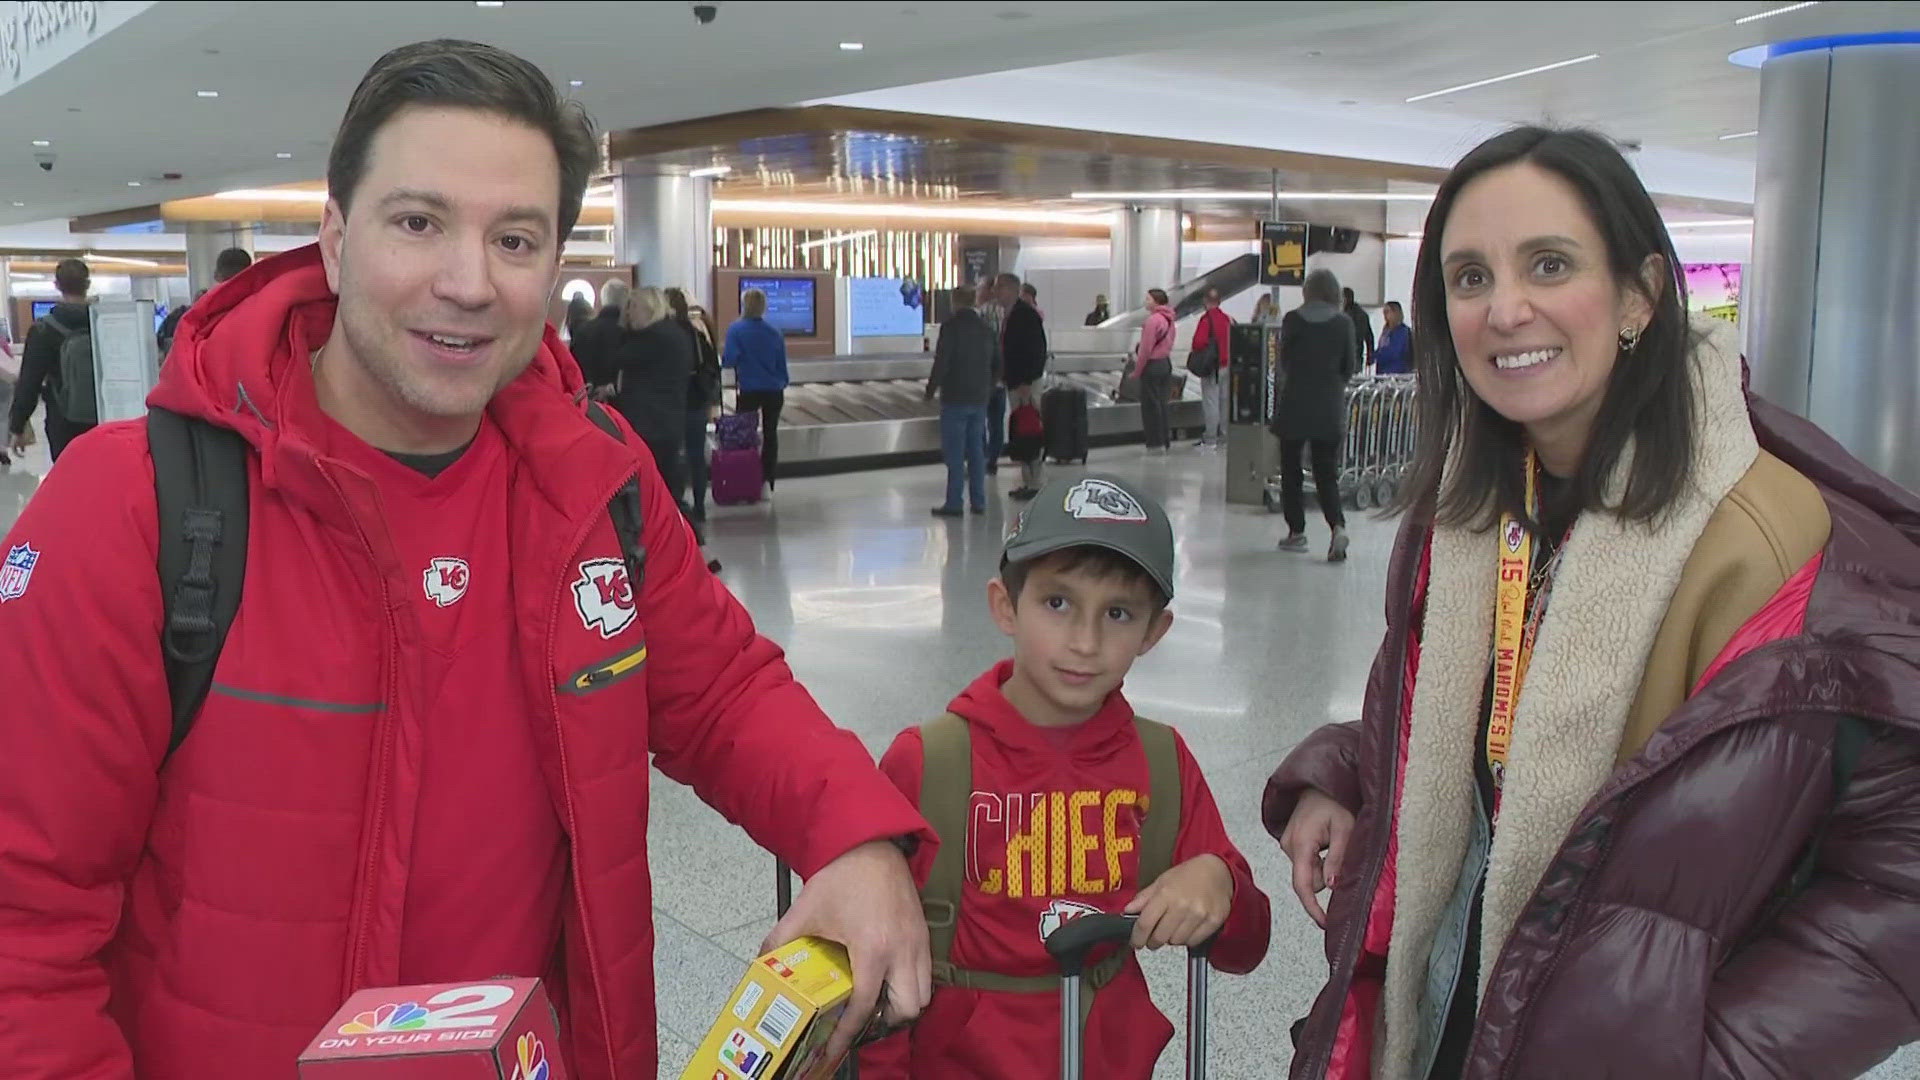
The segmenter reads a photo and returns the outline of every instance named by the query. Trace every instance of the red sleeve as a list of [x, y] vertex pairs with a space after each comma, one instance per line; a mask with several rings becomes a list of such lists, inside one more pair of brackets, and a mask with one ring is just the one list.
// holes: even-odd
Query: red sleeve
[[852, 848], [876, 840], [916, 835], [929, 853], [936, 841], [913, 805], [883, 775], [858, 737], [835, 726], [793, 676], [779, 647], [758, 634], [746, 610], [708, 570], [691, 532], [649, 457], [643, 453], [639, 462], [647, 559], [639, 613], [649, 636], [648, 679], [651, 748], [663, 773], [694, 788], [700, 797], [807, 878]]
[[1176, 865], [1207, 853], [1221, 858], [1230, 869], [1234, 884], [1234, 896], [1229, 914], [1216, 939], [1210, 961], [1216, 969], [1233, 974], [1245, 974], [1255, 969], [1267, 954], [1271, 928], [1270, 901], [1255, 882], [1249, 864], [1230, 839], [1206, 780], [1183, 740], [1176, 735], [1182, 794], [1182, 822], [1175, 855]]
[[[915, 726], [899, 733], [881, 759], [880, 769], [906, 798], [917, 806], [923, 770], [924, 748], [919, 729]], [[861, 1050], [858, 1056], [859, 1075], [867, 1080], [910, 1080], [912, 1028], [879, 1041]], [[923, 886], [935, 855], [934, 845], [922, 843], [910, 858], [910, 865], [917, 885]]]
[[1212, 341], [1214, 335], [1211, 312], [1202, 316], [1191, 343], [1191, 347], [1196, 350], [1203, 348]]
[[131, 1080], [134, 1071], [125, 1036], [106, 1013], [110, 983], [99, 956], [114, 938], [126, 888], [141, 853], [157, 799], [157, 771], [170, 731], [170, 707], [159, 647], [161, 609], [152, 472], [139, 424], [112, 424], [77, 439], [43, 483], [0, 546], [0, 555], [22, 544], [39, 554], [23, 590], [0, 603], [0, 747], [0, 927], [0, 1070], [11, 1076]]

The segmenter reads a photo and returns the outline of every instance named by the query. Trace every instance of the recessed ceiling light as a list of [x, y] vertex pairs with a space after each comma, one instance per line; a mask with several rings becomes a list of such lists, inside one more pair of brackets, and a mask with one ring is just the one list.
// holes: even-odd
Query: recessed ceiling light
[[1763, 19], [1817, 5], [1817, 0], [1810, 2], [1795, 3], [1774, 9], [1750, 15], [1734, 20], [1734, 25], [1742, 25]]
[[293, 158], [293, 154], [289, 152], [277, 152], [275, 156], [278, 159], [285, 160]]
[[142, 186], [141, 181], [128, 181], [127, 184], [128, 187], [138, 187]]
[[504, 6], [503, 0], [475, 0], [475, 6], [482, 8], [499, 8]]
[[13, 207], [18, 208], [24, 207], [27, 205], [21, 201], [13, 201], [12, 204]]
[[569, 86], [576, 89], [584, 86], [584, 80], [577, 79], [569, 80]]
[[844, 41], [839, 43], [839, 49], [843, 51], [860, 51], [864, 49], [864, 43], [852, 41]]
[[36, 139], [31, 141], [33, 146], [43, 148], [51, 146], [51, 141], [44, 139]]
[[203, 89], [196, 91], [198, 97], [206, 99], [218, 98], [221, 94], [216, 90], [207, 90]]
[[1759, 132], [1756, 130], [1728, 134], [1719, 136], [1719, 141], [1725, 141], [1753, 137], [1757, 136]]
[[1596, 60], [1600, 54], [1588, 54], [1583, 56], [1504, 74], [1405, 98], [1405, 103], [1412, 103], [1462, 91], [1481, 87]]

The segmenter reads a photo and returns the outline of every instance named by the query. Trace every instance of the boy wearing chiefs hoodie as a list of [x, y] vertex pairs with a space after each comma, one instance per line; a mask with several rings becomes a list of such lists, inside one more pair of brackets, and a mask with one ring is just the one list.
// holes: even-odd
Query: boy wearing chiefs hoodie
[[[965, 821], [964, 836], [943, 834], [940, 846], [961, 881], [947, 962], [941, 963], [936, 928], [934, 999], [915, 1026], [862, 1051], [862, 1080], [1035, 1079], [1057, 1075], [1061, 1032], [1057, 968], [1042, 946], [1046, 934], [1063, 922], [1094, 911], [1138, 914], [1133, 948], [1184, 947], [1219, 934], [1211, 953], [1212, 966], [1231, 973], [1251, 972], [1267, 953], [1270, 906], [1225, 830], [1209, 789], [1185, 743], [1165, 728], [1157, 733], [1162, 772], [1176, 771], [1179, 797], [1170, 855], [1142, 826], [1151, 815], [1149, 749], [1120, 686], [1133, 663], [1159, 643], [1172, 622], [1174, 548], [1171, 524], [1159, 503], [1116, 479], [1091, 477], [1053, 481], [1032, 501], [1004, 551], [1001, 574], [987, 586], [993, 618], [1013, 642], [1013, 657], [986, 672], [951, 702], [946, 731], [964, 731], [972, 777], [952, 793], [966, 796], [965, 813], [928, 814], [929, 821]], [[1140, 967], [1129, 950], [1096, 975], [1084, 1041], [1085, 1075], [1117, 1080], [1148, 1079], [1173, 1030], [1151, 999]], [[882, 758], [882, 770], [909, 798], [922, 801], [927, 745], [958, 747], [930, 726], [902, 731]], [[932, 845], [923, 845], [913, 860], [917, 880], [940, 879]], [[1142, 856], [1156, 846], [1168, 865], [1156, 880], [1142, 885]], [[945, 921], [937, 901], [929, 905], [930, 923]]]

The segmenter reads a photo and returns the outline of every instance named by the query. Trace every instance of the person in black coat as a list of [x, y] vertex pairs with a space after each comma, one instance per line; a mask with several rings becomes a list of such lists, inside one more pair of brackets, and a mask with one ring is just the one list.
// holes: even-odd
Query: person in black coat
[[1353, 324], [1358, 348], [1360, 363], [1362, 367], [1373, 362], [1373, 354], [1375, 350], [1375, 337], [1370, 318], [1365, 311], [1355, 300], [1352, 288], [1343, 288], [1342, 293], [1343, 298], [1342, 311]]
[[1309, 449], [1319, 504], [1332, 533], [1328, 561], [1345, 561], [1348, 545], [1339, 487], [1339, 464], [1344, 433], [1346, 384], [1360, 369], [1357, 340], [1353, 325], [1342, 311], [1340, 287], [1334, 273], [1320, 268], [1309, 273], [1303, 285], [1304, 304], [1283, 317], [1280, 330], [1279, 362], [1284, 378], [1271, 429], [1281, 442], [1282, 505], [1290, 533], [1278, 543], [1281, 551], [1307, 550], [1303, 501], [1302, 455]]
[[709, 424], [722, 401], [722, 371], [718, 351], [704, 311], [690, 305], [682, 288], [668, 288], [662, 293], [672, 312], [671, 320], [690, 341], [694, 349], [695, 365], [688, 387], [684, 453], [690, 481], [692, 520], [704, 523], [706, 516], [706, 498], [709, 480], [706, 441]]
[[693, 343], [670, 317], [670, 310], [659, 289], [650, 286], [633, 289], [621, 321], [621, 334], [610, 353], [610, 366], [615, 382], [613, 405], [650, 449], [660, 473], [677, 501], [683, 501], [686, 486], [685, 435], [688, 387], [697, 363]]
[[606, 283], [602, 291], [603, 305], [598, 314], [571, 331], [569, 347], [589, 386], [600, 390], [610, 386], [615, 382], [615, 373], [611, 365], [613, 352], [623, 334], [621, 323], [626, 305], [631, 295], [631, 286], [625, 281], [614, 279]]
[[[995, 280], [995, 295], [1008, 310], [1000, 332], [1004, 382], [1009, 411], [1029, 404], [1038, 407], [1038, 384], [1045, 374], [1048, 356], [1048, 344], [1043, 318], [1037, 309], [1021, 297], [1021, 281], [1017, 275], [1002, 272]], [[1033, 462], [1021, 462], [1022, 486], [1009, 494], [1017, 500], [1032, 499], [1043, 483], [1043, 457], [1036, 457]]]
[[61, 347], [70, 335], [90, 333], [90, 268], [79, 259], [64, 259], [57, 264], [54, 279], [62, 300], [53, 306], [48, 315], [29, 326], [25, 336], [20, 372], [8, 418], [8, 449], [23, 453], [31, 443], [30, 420], [44, 395], [47, 404], [44, 426], [51, 459], [57, 460], [71, 440], [92, 429], [95, 424], [69, 419], [61, 401], [65, 388], [60, 369]]

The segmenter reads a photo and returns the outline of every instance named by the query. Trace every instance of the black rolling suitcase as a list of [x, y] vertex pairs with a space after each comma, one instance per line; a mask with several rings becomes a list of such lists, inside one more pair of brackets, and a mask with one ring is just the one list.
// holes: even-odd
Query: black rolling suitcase
[[1089, 443], [1088, 400], [1086, 391], [1076, 387], [1057, 387], [1044, 393], [1041, 398], [1041, 411], [1045, 434], [1045, 456], [1056, 463], [1079, 462], [1084, 464], [1087, 460]]
[[[1136, 919], [1130, 915], [1100, 914], [1083, 916], [1064, 924], [1045, 939], [1045, 947], [1055, 959], [1061, 976], [1061, 1042], [1060, 1075], [1063, 1080], [1082, 1080], [1084, 1073], [1083, 1038], [1081, 1015], [1082, 974], [1095, 947], [1108, 943], [1125, 943], [1132, 935]], [[1189, 948], [1188, 997], [1185, 1076], [1190, 1080], [1205, 1080], [1207, 1068], [1207, 1031], [1210, 942]]]

